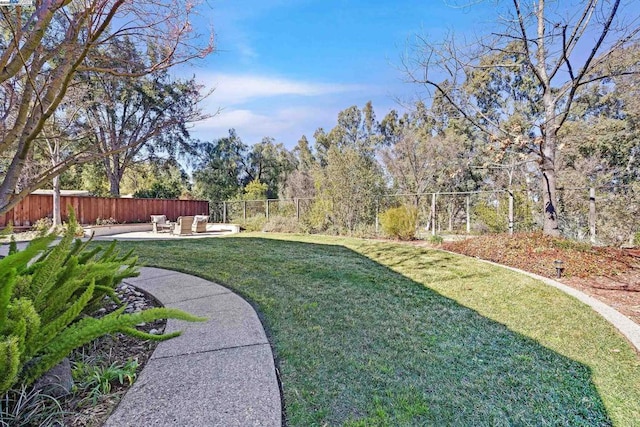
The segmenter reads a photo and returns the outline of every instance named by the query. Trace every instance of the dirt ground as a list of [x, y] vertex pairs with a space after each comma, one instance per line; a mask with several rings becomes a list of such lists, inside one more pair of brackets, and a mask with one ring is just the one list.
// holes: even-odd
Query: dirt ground
[[614, 277], [595, 277], [581, 278], [575, 277], [560, 279], [561, 282], [604, 302], [622, 313], [640, 325], [640, 269], [636, 268]]

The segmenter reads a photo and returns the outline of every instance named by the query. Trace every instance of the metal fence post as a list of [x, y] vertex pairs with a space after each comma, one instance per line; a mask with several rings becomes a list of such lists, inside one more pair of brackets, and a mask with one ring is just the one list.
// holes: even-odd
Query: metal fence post
[[589, 221], [590, 241], [592, 244], [596, 243], [596, 205], [595, 200], [596, 196], [595, 189], [596, 188], [592, 187], [589, 190]]
[[513, 193], [510, 189], [506, 191], [508, 191], [509, 199], [509, 212], [508, 223], [509, 235], [513, 235], [514, 227], [514, 198]]
[[469, 234], [471, 229], [470, 220], [470, 196], [467, 195], [466, 198], [466, 230], [467, 234]]
[[265, 209], [266, 219], [269, 220], [269, 199], [265, 200]]
[[225, 200], [223, 203], [223, 223], [226, 223], [227, 221], [227, 205]]
[[431, 215], [431, 221], [432, 235], [435, 236], [436, 234], [436, 193], [432, 193]]
[[299, 203], [299, 199], [297, 198], [295, 198], [296, 214], [296, 218], [299, 222], [300, 216]]
[[246, 224], [247, 217], [246, 200], [244, 200], [243, 203], [243, 220]]
[[375, 216], [375, 231], [377, 235], [379, 232], [379, 199], [377, 196], [375, 199], [375, 209], [376, 207]]

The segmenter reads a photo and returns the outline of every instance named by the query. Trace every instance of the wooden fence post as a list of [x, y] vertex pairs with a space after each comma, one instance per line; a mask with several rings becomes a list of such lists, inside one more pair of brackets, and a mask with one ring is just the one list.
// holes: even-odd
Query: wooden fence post
[[299, 222], [300, 215], [299, 204], [299, 199], [297, 198], [295, 199], [296, 213], [296, 218]]
[[243, 219], [244, 223], [246, 223], [247, 217], [246, 200], [244, 200], [243, 203]]
[[590, 240], [592, 244], [596, 244], [596, 206], [595, 199], [596, 195], [594, 186], [589, 189], [589, 222]]

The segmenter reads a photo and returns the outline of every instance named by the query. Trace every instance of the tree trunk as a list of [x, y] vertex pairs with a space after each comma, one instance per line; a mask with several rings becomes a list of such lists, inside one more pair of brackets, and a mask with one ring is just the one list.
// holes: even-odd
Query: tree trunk
[[[552, 236], [560, 236], [557, 207], [556, 186], [555, 152], [557, 140], [556, 130], [550, 125], [544, 138], [543, 146], [541, 152], [542, 156], [541, 173], [542, 171], [541, 184], [543, 207], [543, 230], [544, 234]], [[555, 116], [553, 120], [546, 123], [555, 122]]]
[[[57, 174], [53, 179], [53, 202], [52, 229], [62, 224], [61, 217], [61, 199], [60, 178]], [[47, 142], [49, 146], [50, 153], [52, 164], [55, 167], [61, 161], [60, 150], [60, 141], [56, 139], [52, 141], [47, 138]]]
[[120, 157], [117, 153], [116, 155], [103, 159], [103, 163], [105, 166], [105, 171], [108, 179], [110, 188], [109, 192], [112, 197], [120, 197], [120, 183], [122, 179], [123, 173], [123, 169], [120, 164]]
[[26, 157], [28, 154], [28, 149], [22, 141], [20, 141], [18, 147], [17, 154], [13, 158], [10, 165], [4, 171], [4, 176], [0, 185], [0, 214], [5, 214], [16, 205], [21, 200], [13, 195], [16, 193], [16, 187], [21, 173], [24, 168], [26, 161]]
[[55, 227], [62, 224], [61, 217], [61, 205], [60, 184], [60, 180], [58, 175], [53, 178], [53, 216], [52, 218], [53, 222], [52, 226]]
[[120, 180], [117, 174], [109, 174], [110, 194], [111, 196], [118, 197], [120, 196]]

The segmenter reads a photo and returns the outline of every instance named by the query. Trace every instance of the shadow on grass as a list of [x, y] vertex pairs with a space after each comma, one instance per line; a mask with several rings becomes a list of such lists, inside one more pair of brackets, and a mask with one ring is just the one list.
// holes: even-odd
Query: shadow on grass
[[[519, 334], [356, 252], [342, 246], [235, 237], [212, 240], [171, 241], [137, 243], [121, 242], [122, 247], [134, 247], [142, 262], [156, 267], [167, 267], [208, 279], [229, 287], [253, 303], [260, 312], [272, 340], [283, 383], [286, 415], [289, 425], [492, 425], [612, 425], [592, 381], [589, 368], [554, 352]], [[426, 258], [424, 268], [446, 272], [446, 256]], [[389, 254], [390, 264], [408, 259], [412, 253], [399, 250], [397, 254]], [[446, 280], [466, 280], [473, 275], [450, 277], [444, 274]]]

